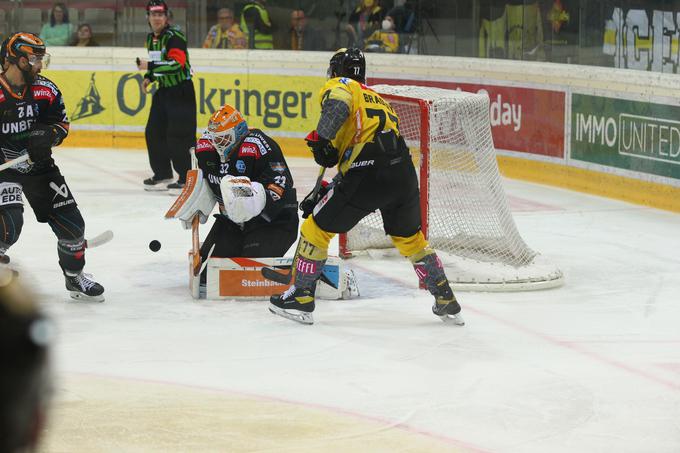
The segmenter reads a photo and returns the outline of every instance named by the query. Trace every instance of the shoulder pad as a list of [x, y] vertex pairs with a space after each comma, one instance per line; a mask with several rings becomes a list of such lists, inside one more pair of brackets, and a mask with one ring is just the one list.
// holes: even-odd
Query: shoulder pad
[[45, 87], [49, 89], [53, 92], [54, 95], [58, 95], [59, 91], [55, 83], [43, 76], [39, 75], [38, 76], [35, 81], [34, 80], [33, 86], [38, 86]]

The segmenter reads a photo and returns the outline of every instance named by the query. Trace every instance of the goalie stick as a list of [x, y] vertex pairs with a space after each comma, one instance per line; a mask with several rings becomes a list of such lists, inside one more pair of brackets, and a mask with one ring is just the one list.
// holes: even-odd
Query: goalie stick
[[[278, 269], [287, 269], [287, 273], [282, 273], [275, 271], [276, 268], [262, 267], [261, 272], [262, 276], [267, 279], [282, 284], [289, 284], [292, 278], [292, 266], [283, 266]], [[312, 199], [316, 197], [322, 186], [322, 181], [327, 167], [320, 167], [318, 176], [311, 194]]]

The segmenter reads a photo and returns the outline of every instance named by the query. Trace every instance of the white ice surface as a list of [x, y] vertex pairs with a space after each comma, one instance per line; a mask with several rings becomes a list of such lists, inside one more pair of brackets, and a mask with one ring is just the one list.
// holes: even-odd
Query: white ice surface
[[[87, 237], [112, 228], [116, 238], [109, 244], [87, 252], [87, 268], [106, 288], [106, 303], [98, 304], [70, 301], [57, 263], [55, 239], [47, 225], [38, 224], [27, 206], [22, 237], [9, 253], [26, 281], [32, 281], [60, 327], [54, 360], [58, 377], [89, 375], [168, 383], [266, 397], [335, 410], [350, 417], [364, 417], [435, 437], [463, 451], [524, 452], [680, 452], [680, 215], [543, 186], [508, 180], [504, 184], [521, 234], [529, 245], [559, 264], [567, 281], [560, 289], [520, 293], [458, 293], [467, 325], [462, 329], [443, 324], [430, 313], [431, 296], [419, 290], [408, 262], [375, 263], [365, 259], [350, 263], [356, 270], [363, 297], [359, 300], [318, 302], [314, 326], [302, 326], [269, 314], [265, 302], [193, 301], [187, 289], [187, 252], [191, 239], [178, 223], [161, 219], [173, 199], [166, 194], [144, 193], [140, 182], [149, 175], [147, 157], [143, 152], [60, 149], [55, 154], [87, 222]], [[313, 184], [316, 171], [310, 161], [291, 159], [300, 199]], [[163, 243], [158, 254], [147, 249], [152, 238]]]

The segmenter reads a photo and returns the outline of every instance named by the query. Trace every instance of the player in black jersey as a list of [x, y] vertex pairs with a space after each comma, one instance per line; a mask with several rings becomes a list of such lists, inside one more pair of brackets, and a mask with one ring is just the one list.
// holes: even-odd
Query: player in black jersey
[[[184, 186], [186, 175], [191, 163], [190, 148], [194, 146], [196, 141], [196, 101], [185, 35], [178, 28], [169, 26], [168, 17], [168, 7], [164, 0], [150, 0], [147, 5], [147, 15], [152, 32], [147, 35], [147, 47], [150, 59], [137, 59], [138, 68], [145, 71], [143, 86], [145, 90], [154, 81], [158, 82], [158, 88], [153, 96], [145, 133], [150, 165], [154, 175], [144, 181], [145, 190], [177, 190]], [[173, 166], [178, 175], [178, 181], [172, 184]]]
[[100, 301], [104, 300], [102, 286], [83, 273], [85, 262], [84, 222], [75, 200], [61, 173], [51, 156], [53, 146], [59, 145], [68, 134], [69, 124], [61, 93], [55, 84], [39, 74], [47, 54], [43, 41], [34, 34], [21, 32], [12, 35], [7, 42], [6, 59], [7, 69], [0, 77], [0, 160], [4, 162], [16, 159], [28, 153], [29, 159], [0, 172], [0, 256], [4, 256], [7, 250], [18, 240], [23, 224], [23, 194], [27, 198], [39, 222], [48, 224], [58, 239], [57, 248], [60, 266], [65, 276], [67, 289], [73, 298]]

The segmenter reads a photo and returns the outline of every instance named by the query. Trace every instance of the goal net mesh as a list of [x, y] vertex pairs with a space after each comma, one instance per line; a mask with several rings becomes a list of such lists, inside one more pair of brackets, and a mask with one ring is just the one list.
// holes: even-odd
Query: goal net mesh
[[[377, 85], [372, 88], [388, 100], [399, 116], [399, 128], [410, 149], [419, 172], [423, 218], [423, 229], [431, 245], [437, 250], [448, 269], [448, 275], [454, 286], [473, 285], [468, 289], [505, 290], [558, 286], [562, 281], [562, 273], [526, 244], [519, 233], [508, 205], [497, 164], [489, 120], [489, 98], [485, 95], [429, 87]], [[378, 249], [392, 248], [393, 244], [383, 232], [380, 212], [375, 212], [365, 218], [341, 239], [341, 253], [346, 256]]]

